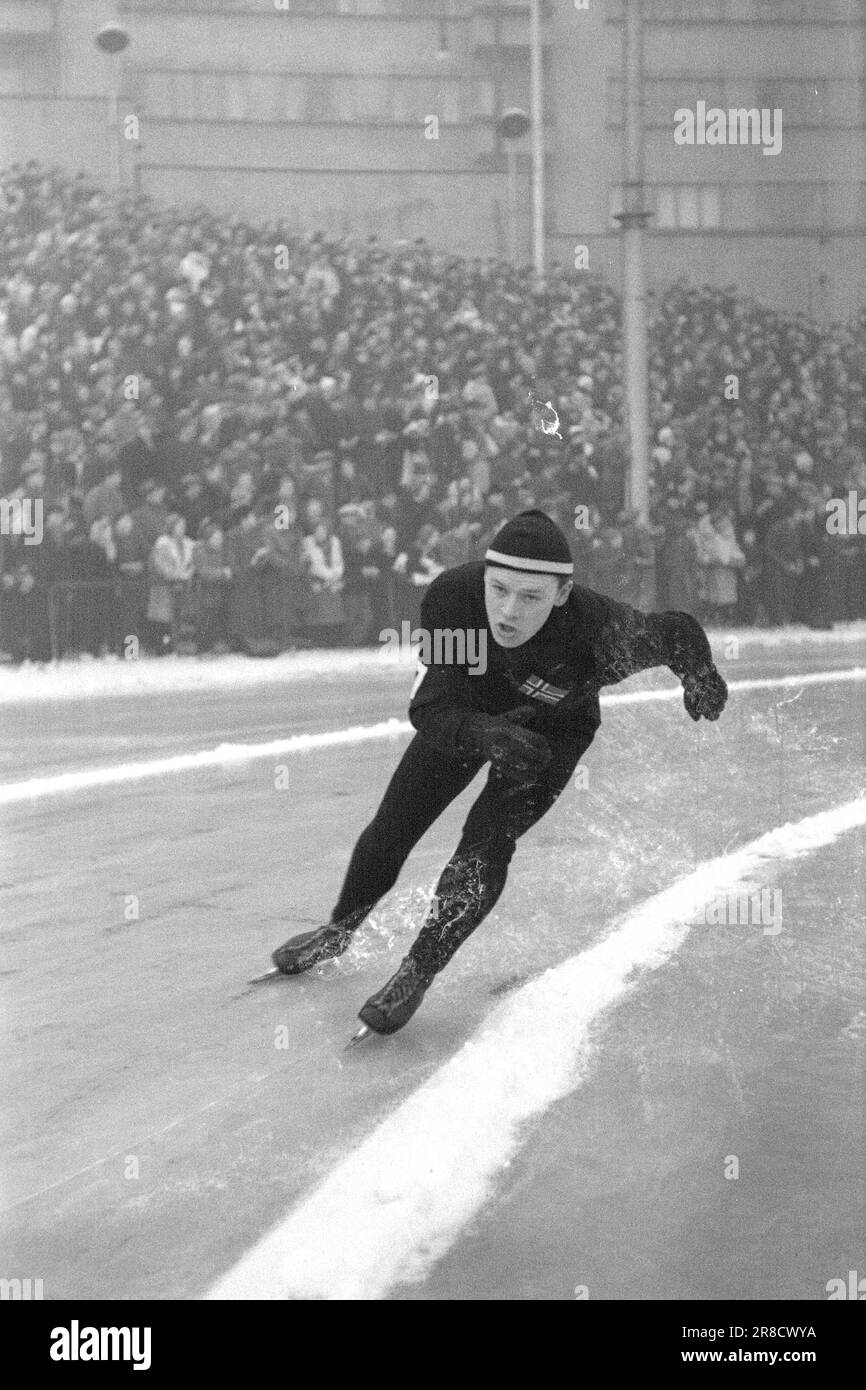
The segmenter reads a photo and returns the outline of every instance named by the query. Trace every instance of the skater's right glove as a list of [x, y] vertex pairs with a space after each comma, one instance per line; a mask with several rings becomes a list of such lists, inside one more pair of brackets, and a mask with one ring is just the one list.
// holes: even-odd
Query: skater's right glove
[[716, 721], [726, 705], [728, 692], [726, 683], [716, 668], [713, 666], [703, 671], [684, 676], [682, 681], [684, 692], [684, 705], [691, 718], [696, 722], [702, 717], [707, 720]]
[[467, 745], [490, 762], [493, 768], [507, 780], [518, 783], [526, 782], [539, 775], [550, 763], [552, 754], [549, 744], [543, 736], [521, 726], [533, 716], [538, 712], [531, 706], [521, 706], [501, 716], [475, 715], [470, 722], [465, 741]]

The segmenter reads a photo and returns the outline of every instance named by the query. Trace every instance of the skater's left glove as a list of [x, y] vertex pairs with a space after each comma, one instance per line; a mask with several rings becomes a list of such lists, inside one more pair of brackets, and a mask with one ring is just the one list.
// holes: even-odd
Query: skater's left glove
[[490, 762], [495, 771], [508, 781], [521, 784], [540, 776], [551, 761], [552, 751], [546, 739], [540, 734], [521, 726], [536, 717], [537, 711], [533, 706], [520, 706], [497, 717], [478, 713], [467, 721], [464, 737], [467, 746], [472, 747]]
[[701, 718], [716, 721], [726, 705], [728, 693], [726, 682], [713, 665], [700, 673], [686, 675], [682, 681], [684, 692], [684, 705], [691, 718], [696, 722]]

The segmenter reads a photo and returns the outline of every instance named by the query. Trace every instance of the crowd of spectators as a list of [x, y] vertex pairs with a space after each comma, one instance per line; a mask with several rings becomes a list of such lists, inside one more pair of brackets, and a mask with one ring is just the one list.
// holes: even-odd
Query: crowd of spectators
[[[827, 531], [826, 499], [866, 494], [866, 313], [832, 326], [767, 308], [729, 288], [675, 284], [650, 300], [651, 519], [646, 526], [629, 510], [619, 297], [601, 278], [555, 263], [542, 280], [529, 268], [436, 252], [423, 239], [389, 246], [320, 234], [299, 236], [282, 225], [162, 206], [134, 192], [106, 193], [88, 177], [30, 164], [0, 172], [0, 493], [3, 510], [0, 646], [13, 661], [129, 649], [130, 639], [156, 654], [171, 650], [274, 652], [304, 645], [375, 643], [382, 629], [416, 617], [423, 588], [443, 569], [480, 556], [504, 518], [537, 505], [557, 520], [573, 541], [577, 581], [643, 608], [685, 608], [712, 624], [830, 624], [866, 614], [864, 536]], [[43, 521], [38, 545], [25, 521], [37, 502]]]

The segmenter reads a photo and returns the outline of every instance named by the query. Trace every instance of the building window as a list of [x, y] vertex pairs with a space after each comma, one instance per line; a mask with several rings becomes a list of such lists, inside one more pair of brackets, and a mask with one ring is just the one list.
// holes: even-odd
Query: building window
[[14, 64], [10, 65], [3, 64], [0, 68], [0, 95], [7, 95], [20, 94], [24, 92], [24, 81], [23, 66]]
[[735, 229], [769, 232], [784, 232], [792, 230], [820, 230], [827, 225], [826, 192], [825, 185], [818, 183], [777, 182], [733, 185], [726, 190], [726, 202], [730, 210], [729, 225]]
[[862, 232], [866, 226], [866, 183], [865, 182], [837, 183], [828, 190], [828, 219], [834, 230], [855, 231]]
[[143, 108], [154, 120], [216, 120], [264, 122], [422, 123], [430, 113], [436, 113], [442, 123], [458, 124], [476, 114], [475, 102], [482, 113], [493, 114], [493, 84], [452, 79], [423, 79], [391, 76], [283, 75], [268, 72], [146, 71], [132, 69], [127, 76], [127, 91], [136, 83], [143, 92]]
[[684, 20], [712, 20], [726, 17], [719, 0], [648, 0], [646, 17], [649, 22], [678, 22]]
[[231, 74], [226, 77], [225, 88], [224, 115], [226, 119], [240, 121], [247, 117], [247, 87], [244, 75], [240, 74]]
[[826, 106], [826, 81], [820, 78], [808, 79], [794, 81], [782, 80], [762, 81], [757, 84], [753, 104], [760, 109], [782, 109], [783, 120], [790, 125], [818, 125], [822, 123]]
[[180, 80], [182, 109], [185, 115], [204, 121], [224, 119], [226, 111], [226, 84], [221, 74], [179, 73]]
[[[752, 0], [751, 8], [753, 12], [751, 17], [764, 24], [775, 22], [814, 23], [816, 18], [816, 10], [812, 0]], [[826, 0], [826, 8], [832, 13], [834, 7], [831, 0]]]
[[148, 72], [144, 82], [145, 93], [145, 111], [155, 119], [166, 119], [179, 114], [175, 97], [175, 74], [170, 72]]
[[305, 121], [312, 123], [335, 120], [334, 79], [317, 75], [307, 78], [307, 90], [304, 117]]
[[413, 79], [392, 79], [392, 95], [391, 118], [397, 122], [422, 122], [429, 113], [436, 113], [442, 123], [455, 123], [463, 119], [463, 96], [469, 85], [458, 81]]
[[387, 121], [393, 119], [394, 100], [393, 95], [393, 82], [387, 79], [370, 77], [359, 77], [354, 80], [354, 97], [352, 117], [360, 122], [369, 121]]
[[423, 18], [438, 17], [442, 15], [454, 17], [460, 14], [461, 0], [338, 0], [340, 13], [359, 15], [409, 16]]
[[[789, 126], [820, 125], [831, 112], [827, 79], [819, 77], [794, 80], [763, 80], [757, 83], [753, 79], [732, 77], [722, 81], [716, 76], [682, 78], [650, 77], [645, 79], [643, 92], [646, 127], [673, 128], [675, 111], [683, 106], [694, 110], [699, 100], [705, 101], [707, 108], [718, 107], [726, 111], [733, 108], [782, 109], [784, 122]], [[622, 81], [611, 77], [606, 88], [606, 123], [614, 128], [624, 123], [624, 101]], [[848, 108], [853, 104], [849, 97]]]
[[282, 78], [279, 113], [278, 119], [288, 122], [295, 122], [302, 121], [304, 117], [306, 93], [306, 83], [304, 78], [286, 75]]
[[[822, 233], [834, 228], [861, 226], [866, 215], [866, 184], [830, 185], [818, 182], [757, 182], [744, 184], [656, 185], [647, 189], [647, 206], [654, 208], [649, 228], [664, 231], [706, 230], [722, 229], [760, 234], [781, 234], [792, 231]], [[610, 188], [610, 211], [612, 225], [623, 204], [621, 187]], [[840, 199], [840, 188], [851, 195]]]
[[651, 226], [664, 230], [687, 229], [715, 229], [721, 225], [720, 210], [720, 188], [710, 184], [688, 185], [659, 185], [655, 190], [655, 213]]
[[700, 189], [700, 196], [701, 226], [708, 228], [717, 228], [721, 225], [720, 206], [720, 188], [713, 185], [703, 185]]

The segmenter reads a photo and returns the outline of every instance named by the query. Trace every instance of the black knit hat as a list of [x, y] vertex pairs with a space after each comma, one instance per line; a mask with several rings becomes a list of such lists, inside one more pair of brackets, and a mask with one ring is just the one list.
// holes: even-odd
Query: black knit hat
[[553, 520], [540, 510], [533, 509], [522, 512], [504, 525], [493, 539], [485, 555], [486, 563], [518, 571], [571, 577], [573, 573], [573, 561], [566, 537]]

